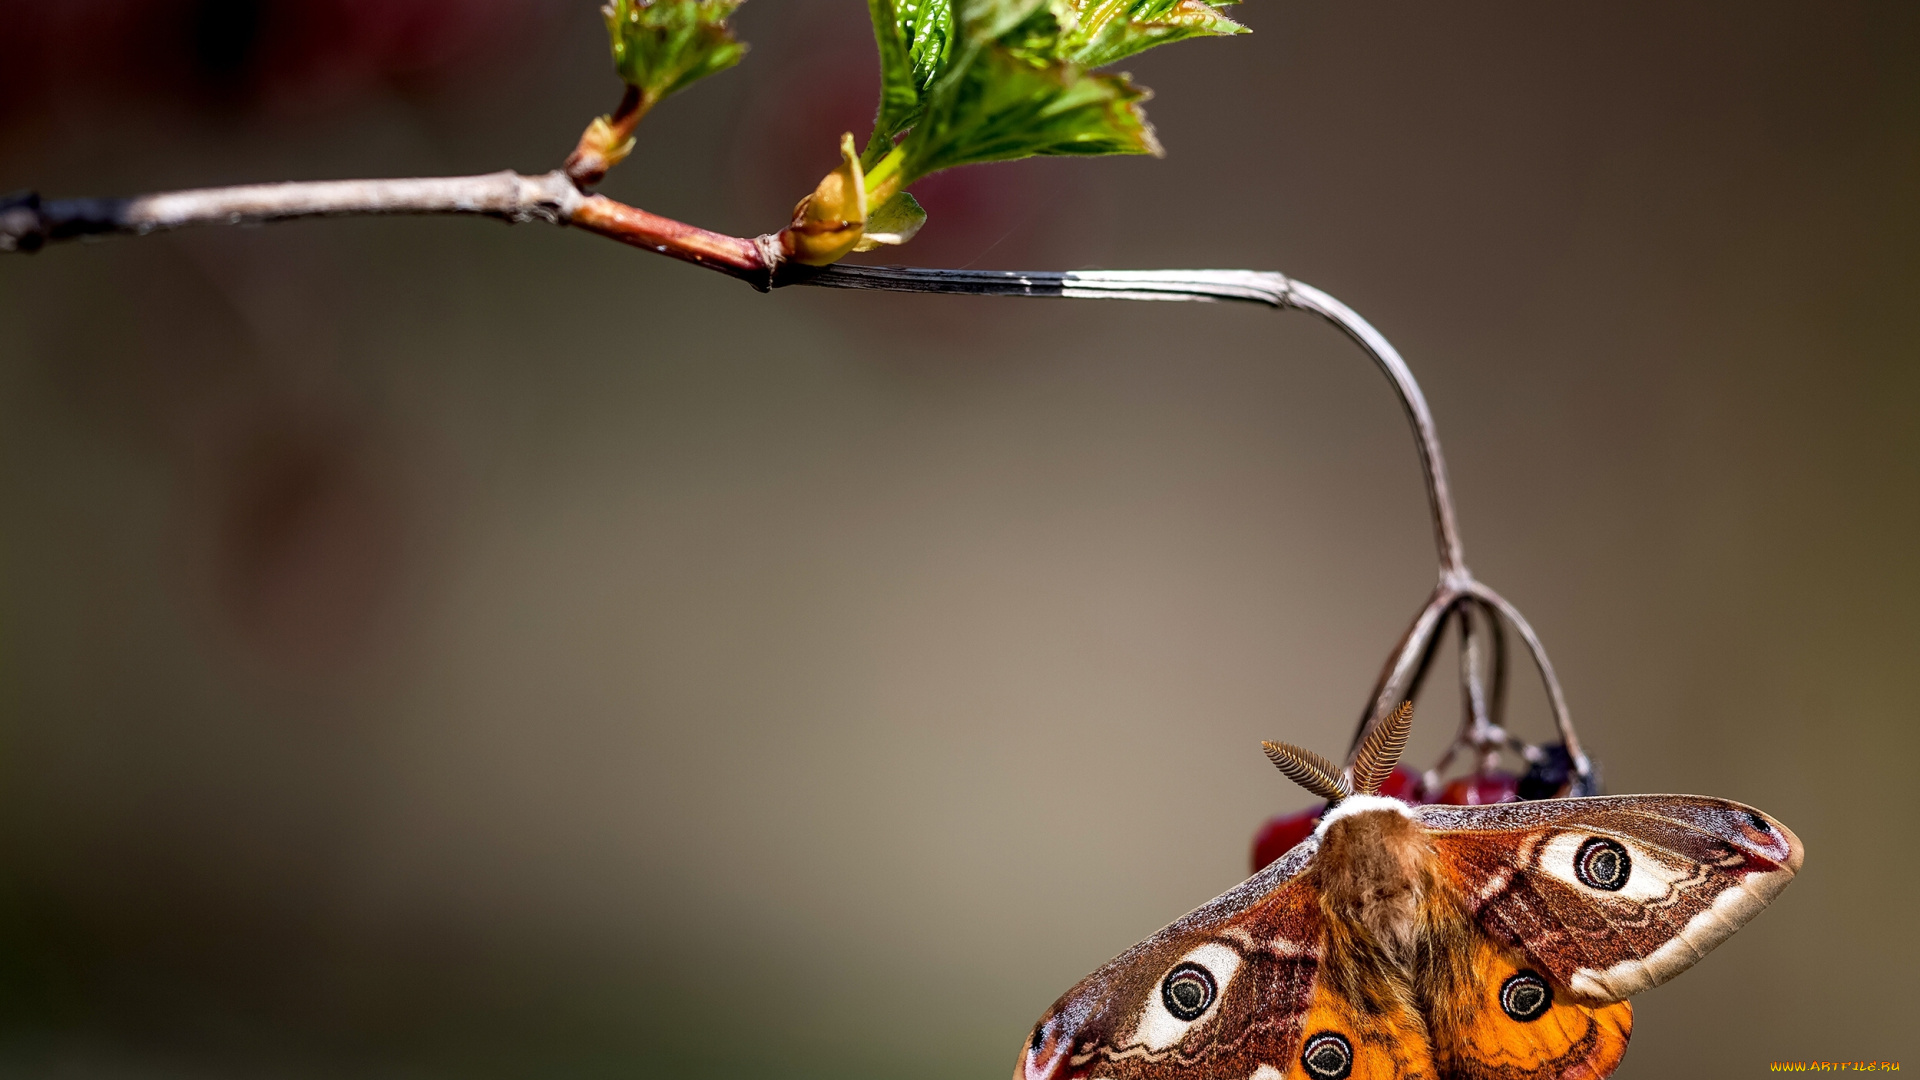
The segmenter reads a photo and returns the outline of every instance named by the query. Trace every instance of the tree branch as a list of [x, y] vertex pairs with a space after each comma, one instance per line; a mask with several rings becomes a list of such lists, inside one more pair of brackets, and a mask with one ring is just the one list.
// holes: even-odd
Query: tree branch
[[[33, 191], [0, 198], [0, 251], [33, 252], [51, 243], [80, 238], [146, 234], [194, 225], [267, 223], [307, 218], [382, 215], [476, 215], [514, 223], [542, 222], [575, 227], [739, 278], [762, 290], [791, 285], [936, 294], [1210, 302], [1235, 301], [1308, 311], [1333, 324], [1364, 349], [1391, 383], [1412, 428], [1423, 471], [1439, 564], [1439, 583], [1381, 672], [1354, 736], [1354, 744], [1417, 689], [1448, 614], [1464, 603], [1479, 603], [1514, 626], [1525, 640], [1548, 691], [1554, 718], [1583, 788], [1591, 788], [1591, 764], [1580, 749], [1557, 677], [1538, 638], [1515, 607], [1475, 579], [1466, 566], [1443, 454], [1429, 407], [1409, 368], [1384, 336], [1344, 304], [1318, 289], [1276, 273], [1236, 270], [1019, 272], [835, 265], [817, 268], [786, 261], [775, 235], [745, 238], [705, 230], [583, 191], [565, 170], [530, 177], [510, 171], [463, 177], [299, 182], [202, 189], [114, 199], [43, 200]], [[1489, 617], [1485, 631], [1470, 617], [1463, 617], [1463, 650], [1478, 655], [1480, 633], [1493, 633], [1498, 656], [1499, 621]], [[1470, 701], [1485, 701], [1475, 664], [1463, 665]]]
[[30, 191], [0, 199], [0, 251], [34, 252], [49, 243], [89, 237], [139, 235], [197, 225], [261, 224], [319, 217], [399, 215], [474, 215], [515, 223], [541, 222], [572, 226], [766, 285], [770, 274], [767, 255], [756, 241], [703, 230], [596, 195], [586, 195], [560, 170], [532, 177], [504, 171], [474, 176], [276, 183], [190, 190], [124, 198], [43, 200]]
[[472, 214], [516, 222], [566, 222], [583, 196], [561, 173], [529, 177], [505, 171], [477, 176], [275, 183], [189, 190], [131, 197], [42, 200], [31, 191], [0, 199], [0, 250], [34, 251], [48, 243], [93, 236], [137, 235], [201, 224], [256, 224], [305, 218], [402, 214]]
[[1542, 643], [1528, 622], [1510, 602], [1489, 587], [1474, 580], [1468, 587], [1470, 594], [1495, 608], [1518, 631], [1528, 647], [1548, 694], [1550, 706], [1558, 732], [1570, 758], [1577, 777], [1576, 794], [1596, 794], [1591, 762], [1584, 753], [1573, 725], [1560, 682]]

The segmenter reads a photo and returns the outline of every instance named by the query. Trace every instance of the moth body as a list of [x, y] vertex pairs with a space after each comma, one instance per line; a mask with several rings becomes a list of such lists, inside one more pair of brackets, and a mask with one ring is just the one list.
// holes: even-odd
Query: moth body
[[1336, 807], [1323, 828], [1311, 873], [1316, 876], [1321, 906], [1329, 917], [1366, 935], [1369, 942], [1401, 966], [1413, 962], [1422, 907], [1439, 885], [1433, 866], [1435, 853], [1429, 836], [1401, 803], [1376, 797], [1371, 802], [1394, 802], [1394, 807], [1365, 806], [1358, 812], [1336, 816], [1343, 807]]

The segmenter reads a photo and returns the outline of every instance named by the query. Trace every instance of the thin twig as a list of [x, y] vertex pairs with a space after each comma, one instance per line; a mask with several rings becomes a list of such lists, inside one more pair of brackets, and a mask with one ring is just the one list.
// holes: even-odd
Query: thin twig
[[1517, 608], [1492, 589], [1477, 581], [1470, 581], [1466, 587], [1472, 594], [1496, 608], [1507, 621], [1513, 625], [1527, 645], [1547, 691], [1555, 725], [1581, 784], [1590, 786], [1592, 781], [1592, 765], [1581, 746], [1571, 720], [1564, 693], [1556, 673], [1543, 645], [1531, 626]]
[[1462, 697], [1462, 734], [1469, 741], [1481, 746], [1487, 742], [1494, 727], [1490, 714], [1480, 637], [1475, 624], [1475, 605], [1470, 602], [1455, 605], [1454, 616], [1459, 632], [1458, 656]]
[[1492, 656], [1491, 693], [1488, 709], [1490, 721], [1504, 729], [1506, 725], [1505, 710], [1508, 681], [1508, 652], [1505, 626], [1497, 610], [1483, 600], [1476, 598], [1486, 620], [1492, 642]]
[[1290, 294], [1297, 285], [1279, 273], [1241, 270], [1091, 271], [1044, 272], [960, 270], [838, 264], [818, 269], [796, 268], [780, 284], [935, 294], [1197, 302], [1242, 301], [1281, 307], [1290, 305]]
[[1442, 581], [1468, 575], [1446, 468], [1434, 421], [1423, 394], [1403, 359], [1385, 337], [1350, 308], [1324, 292], [1300, 282], [1291, 281], [1286, 305], [1315, 313], [1335, 325], [1366, 350], [1393, 385], [1414, 432], [1424, 474], [1439, 556]]
[[1373, 722], [1390, 713], [1403, 701], [1410, 699], [1423, 674], [1437, 642], [1437, 634], [1449, 610], [1461, 594], [1451, 584], [1441, 583], [1419, 611], [1384, 665], [1356, 731], [1348, 757], [1348, 764], [1352, 764], [1353, 755]]

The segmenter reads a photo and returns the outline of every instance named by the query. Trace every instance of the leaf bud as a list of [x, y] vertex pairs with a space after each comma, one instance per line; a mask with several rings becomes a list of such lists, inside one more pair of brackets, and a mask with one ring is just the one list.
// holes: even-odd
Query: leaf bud
[[815, 190], [796, 205], [790, 226], [780, 234], [781, 245], [788, 257], [802, 264], [816, 266], [830, 265], [854, 250], [864, 236], [868, 214], [864, 175], [856, 152], [852, 134], [843, 134], [840, 146], [842, 163], [821, 180]]

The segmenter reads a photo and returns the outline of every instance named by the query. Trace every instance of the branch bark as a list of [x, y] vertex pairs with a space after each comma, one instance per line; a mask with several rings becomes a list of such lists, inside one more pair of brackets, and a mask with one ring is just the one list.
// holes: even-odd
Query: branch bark
[[33, 191], [0, 198], [0, 250], [33, 252], [50, 243], [86, 237], [137, 235], [203, 224], [257, 224], [306, 218], [406, 214], [468, 214], [515, 222], [544, 221], [557, 224], [568, 221], [584, 196], [560, 172], [531, 177], [505, 171], [475, 176], [276, 183], [178, 191], [123, 198], [42, 199]]
[[572, 226], [767, 286], [777, 264], [757, 241], [711, 232], [580, 190], [562, 170], [534, 176], [505, 171], [474, 176], [275, 183], [189, 190], [124, 198], [43, 200], [30, 191], [0, 199], [0, 251], [34, 252], [50, 243], [85, 238], [141, 235], [198, 225], [263, 224], [320, 217], [403, 215], [470, 215], [517, 223], [539, 222]]

